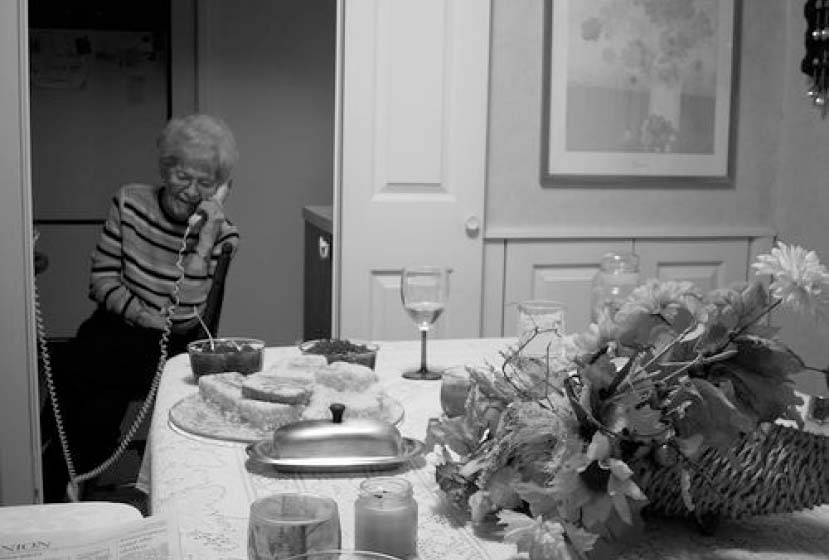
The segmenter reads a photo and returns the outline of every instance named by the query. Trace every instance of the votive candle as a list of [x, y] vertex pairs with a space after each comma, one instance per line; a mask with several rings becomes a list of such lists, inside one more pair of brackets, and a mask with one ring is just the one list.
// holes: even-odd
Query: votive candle
[[410, 558], [417, 554], [417, 533], [418, 507], [413, 495], [411, 483], [405, 479], [398, 477], [376, 477], [364, 481], [360, 486], [360, 492], [355, 504], [355, 549], [383, 553], [400, 558]]

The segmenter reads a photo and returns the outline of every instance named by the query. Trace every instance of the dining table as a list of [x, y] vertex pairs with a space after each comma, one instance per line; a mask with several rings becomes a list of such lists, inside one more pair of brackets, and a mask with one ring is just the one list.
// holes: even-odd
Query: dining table
[[[402, 477], [411, 482], [418, 505], [417, 559], [422, 560], [505, 560], [524, 557], [517, 552], [515, 544], [505, 543], [498, 531], [483, 530], [448, 506], [435, 480], [436, 456], [429, 449], [389, 471], [317, 472], [284, 472], [248, 459], [245, 443], [208, 438], [183, 431], [170, 423], [169, 412], [177, 403], [199, 391], [186, 353], [168, 359], [158, 389], [138, 485], [149, 493], [150, 514], [174, 514], [177, 520], [183, 558], [203, 560], [247, 560], [248, 509], [255, 499], [275, 493], [305, 492], [334, 498], [338, 504], [343, 549], [354, 548], [354, 505], [362, 481], [379, 474]], [[713, 534], [704, 533], [686, 519], [650, 519], [630, 538], [619, 542], [613, 557], [624, 559], [692, 559], [753, 560], [829, 558], [829, 504], [807, 510], [721, 522]], [[381, 388], [402, 405], [405, 413], [397, 426], [402, 436], [424, 441], [430, 419], [441, 415], [440, 381], [405, 380], [400, 373], [420, 362], [420, 340], [380, 342], [375, 369]], [[503, 353], [516, 343], [513, 338], [484, 338], [476, 339], [436, 339], [428, 341], [429, 365], [448, 367], [458, 365], [500, 365]], [[264, 354], [264, 369], [286, 358], [301, 354], [296, 346], [268, 346]], [[827, 428], [810, 422], [807, 428], [829, 435]]]

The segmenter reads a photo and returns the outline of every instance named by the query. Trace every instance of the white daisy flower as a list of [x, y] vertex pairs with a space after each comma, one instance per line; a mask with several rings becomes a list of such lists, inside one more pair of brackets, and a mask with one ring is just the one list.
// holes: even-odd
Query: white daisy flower
[[781, 300], [784, 304], [798, 311], [816, 313], [819, 304], [826, 303], [829, 290], [829, 273], [820, 262], [816, 253], [795, 245], [789, 246], [779, 241], [770, 254], [758, 256], [757, 261], [752, 265], [757, 275], [768, 275], [772, 277], [772, 282], [769, 288], [773, 296]]

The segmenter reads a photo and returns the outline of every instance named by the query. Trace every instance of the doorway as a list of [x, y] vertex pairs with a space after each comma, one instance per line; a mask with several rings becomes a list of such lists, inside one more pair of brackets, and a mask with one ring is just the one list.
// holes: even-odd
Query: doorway
[[29, 0], [30, 105], [33, 219], [40, 236], [37, 248], [47, 264], [37, 279], [42, 301], [44, 319], [51, 337], [70, 337], [94, 307], [87, 297], [89, 258], [109, 208], [112, 195], [123, 182], [153, 183], [157, 178], [153, 139], [170, 115], [169, 44], [170, 15], [169, 1], [108, 3], [100, 0]]
[[[31, 80], [32, 152], [34, 221], [42, 236], [37, 246], [49, 259], [49, 268], [38, 278], [45, 318], [53, 336], [70, 336], [93, 307], [86, 297], [89, 256], [106, 213], [111, 195], [124, 182], [152, 182], [158, 179], [153, 141], [168, 116], [198, 111], [216, 114], [228, 122], [237, 136], [241, 157], [234, 175], [234, 190], [227, 203], [228, 214], [241, 231], [241, 246], [230, 272], [220, 334], [258, 337], [273, 345], [293, 344], [303, 337], [303, 207], [331, 206], [333, 198], [334, 108], [336, 29], [336, 1], [251, 0], [243, 4], [197, 0], [110, 3], [100, 0], [29, 0], [32, 48], [40, 48], [40, 61], [67, 62], [63, 74], [56, 67]], [[99, 43], [97, 35], [120, 37], [121, 44]]]
[[241, 231], [241, 245], [229, 275], [220, 334], [259, 337], [269, 345], [291, 345], [302, 337], [303, 263], [303, 207], [332, 204], [336, 6], [335, 0], [308, 3], [303, 0], [252, 0], [242, 4], [193, 0], [115, 3], [92, 0], [29, 0], [32, 72], [30, 81], [33, 218], [41, 236], [37, 248], [49, 261], [38, 280], [45, 322], [53, 338], [71, 337], [94, 307], [86, 297], [90, 255], [105, 219], [112, 193], [124, 182], [156, 182], [157, 174], [154, 140], [169, 115], [198, 111], [220, 115], [234, 129], [242, 156], [234, 175], [234, 190], [227, 204], [228, 214]]
[[[29, 0], [29, 84], [33, 220], [38, 235], [36, 276], [49, 343], [52, 370], [57, 372], [67, 367], [66, 349], [78, 326], [92, 312], [94, 305], [87, 297], [89, 256], [96, 242], [116, 189], [125, 182], [154, 183], [157, 177], [153, 140], [170, 114], [170, 1], [110, 3], [97, 0], [58, 2], [51, 0]], [[142, 435], [136, 443], [86, 492], [86, 499], [128, 502], [142, 509], [146, 498], [133, 487], [142, 457]], [[65, 471], [59, 441], [54, 436], [52, 411], [44, 390], [41, 391], [44, 502], [64, 501], [63, 475]]]

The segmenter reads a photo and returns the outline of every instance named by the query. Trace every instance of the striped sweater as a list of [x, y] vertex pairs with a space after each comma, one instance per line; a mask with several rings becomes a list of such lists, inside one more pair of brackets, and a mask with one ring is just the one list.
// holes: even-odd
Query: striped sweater
[[[161, 311], [173, 302], [174, 285], [183, 272], [176, 266], [187, 225], [170, 221], [160, 207], [160, 187], [138, 184], [130, 184], [121, 188], [116, 194], [97, 244], [91, 256], [90, 298], [111, 312], [121, 315], [127, 322], [134, 323], [143, 308]], [[238, 229], [226, 220], [219, 232], [206, 275], [184, 274], [178, 294], [180, 301], [173, 315], [173, 329], [178, 332], [195, 325], [197, 321], [193, 314], [194, 307], [203, 314], [213, 274], [223, 243], [230, 242], [236, 251], [239, 238]], [[190, 233], [182, 260], [192, 253], [199, 235]]]

